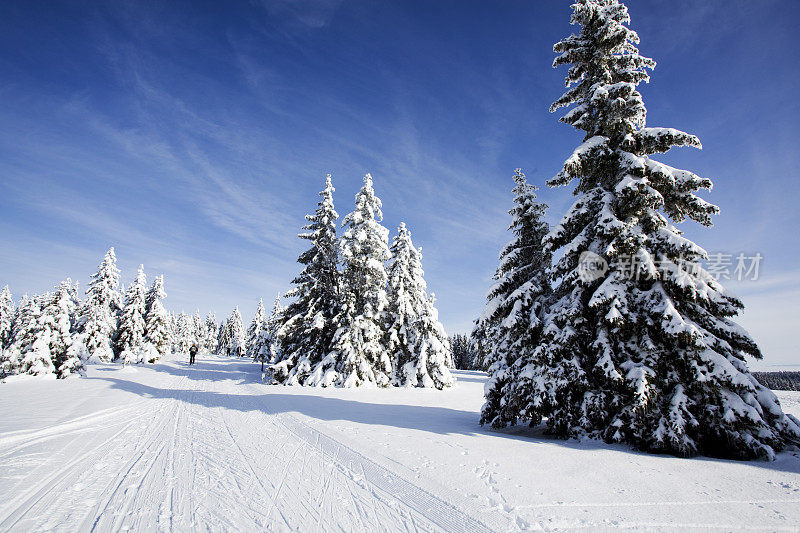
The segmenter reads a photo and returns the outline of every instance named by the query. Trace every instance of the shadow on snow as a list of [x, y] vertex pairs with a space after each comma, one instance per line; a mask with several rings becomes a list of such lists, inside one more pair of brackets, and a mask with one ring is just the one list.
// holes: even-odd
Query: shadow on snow
[[[256, 411], [270, 414], [297, 413], [322, 421], [346, 421], [363, 424], [388, 426], [443, 435], [457, 434], [488, 438], [514, 439], [544, 445], [554, 444], [579, 451], [598, 451], [619, 452], [665, 460], [676, 460], [675, 456], [650, 454], [634, 450], [623, 444], [608, 444], [595, 439], [565, 440], [544, 434], [542, 426], [532, 428], [522, 425], [498, 430], [479, 426], [479, 412], [435, 406], [384, 403], [338, 398], [314, 394], [294, 393], [287, 394], [274, 392], [283, 388], [279, 385], [262, 385], [269, 390], [262, 394], [233, 394], [203, 390], [158, 388], [119, 377], [86, 378], [110, 382], [114, 388], [157, 399], [175, 399], [211, 408], [219, 407], [246, 412]], [[173, 360], [173, 364], [157, 364], [153, 369], [192, 380], [203, 381], [235, 380], [240, 384], [254, 383], [261, 384], [260, 364], [245, 358], [218, 357], [211, 366], [207, 360], [200, 360], [191, 368], [187, 362]], [[702, 456], [677, 460], [684, 461], [706, 461], [743, 464], [772, 470], [800, 473], [800, 452], [779, 453], [775, 462], [726, 460]], [[455, 371], [460, 382], [479, 382], [485, 379], [484, 373], [475, 371]], [[292, 391], [322, 389], [291, 387]], [[330, 391], [344, 391], [352, 392], [357, 389], [326, 389]], [[415, 389], [421, 393], [435, 392]], [[114, 369], [98, 368], [102, 371]]]

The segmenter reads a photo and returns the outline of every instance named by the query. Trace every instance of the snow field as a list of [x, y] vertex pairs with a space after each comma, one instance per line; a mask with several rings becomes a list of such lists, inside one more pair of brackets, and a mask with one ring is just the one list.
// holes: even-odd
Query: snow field
[[[87, 380], [15, 380], [0, 387], [0, 531], [214, 530], [485, 531], [634, 528], [655, 529], [797, 530], [800, 519], [800, 459], [797, 452], [781, 453], [775, 462], [738, 462], [704, 458], [688, 459], [644, 454], [594, 441], [559, 441], [523, 427], [494, 432], [478, 425], [484, 375], [457, 370], [458, 384], [451, 390], [388, 389], [352, 390], [262, 385], [258, 363], [204, 355], [193, 368], [178, 360], [123, 370], [117, 365], [90, 365]], [[800, 415], [800, 393], [779, 393], [785, 411]]]

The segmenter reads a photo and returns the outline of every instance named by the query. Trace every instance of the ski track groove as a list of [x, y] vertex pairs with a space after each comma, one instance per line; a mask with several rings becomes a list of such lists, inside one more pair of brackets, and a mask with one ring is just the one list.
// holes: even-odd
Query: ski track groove
[[[122, 428], [84, 454], [84, 450], [90, 446], [91, 442], [80, 451], [75, 458], [27, 491], [13, 499], [0, 511], [5, 517], [0, 524], [0, 529], [11, 529], [34, 507], [40, 502], [48, 498], [52, 499], [58, 496], [57, 487], [63, 485], [66, 480], [70, 485], [73, 480], [67, 480], [68, 476], [87, 464], [91, 464], [92, 460], [103, 451], [108, 444], [115, 441], [135, 423], [140, 419], [136, 417], [123, 424]], [[10, 507], [20, 500], [23, 502], [9, 511]], [[53, 458], [47, 466], [51, 466], [57, 458]]]
[[[350, 473], [358, 475], [350, 465], [357, 463], [365, 474], [364, 481], [414, 511], [440, 528], [449, 531], [492, 531], [493, 529], [477, 519], [462, 512], [450, 503], [435, 496], [426, 490], [417, 486], [334, 439], [304, 423], [291, 414], [276, 414], [277, 419], [290, 431], [303, 440], [310, 441], [309, 432], [321, 442], [327, 442], [329, 448], [334, 448], [336, 452], [325, 451], [325, 445], [320, 445], [320, 452], [329, 457], [336, 457], [339, 450], [343, 451], [347, 458], [339, 458], [335, 463]], [[506, 528], [497, 526], [494, 530]], [[366, 476], [367, 468], [371, 474]], [[387, 483], [386, 479], [393, 480]]]

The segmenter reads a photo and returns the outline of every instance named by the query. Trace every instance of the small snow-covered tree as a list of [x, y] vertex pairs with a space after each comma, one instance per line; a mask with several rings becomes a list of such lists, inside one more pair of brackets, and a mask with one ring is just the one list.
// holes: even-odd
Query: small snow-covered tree
[[26, 314], [25, 320], [17, 340], [21, 357], [19, 372], [37, 375], [52, 374], [56, 372], [58, 359], [64, 359], [67, 348], [71, 344], [72, 314], [75, 303], [71, 292], [72, 284], [68, 279], [57, 287], [55, 291], [30, 299], [33, 303]]
[[205, 336], [203, 320], [200, 315], [199, 309], [196, 309], [196, 311], [192, 318], [192, 323], [193, 343], [197, 345], [199, 351], [203, 351], [206, 349], [205, 342]]
[[90, 357], [80, 336], [74, 336], [64, 355], [57, 369], [59, 378], [64, 379], [73, 376], [85, 376], [85, 371], [84, 362]]
[[[164, 289], [163, 275], [155, 278], [153, 283], [146, 296], [145, 334], [144, 341], [152, 345], [158, 354], [164, 354], [168, 352], [170, 348], [170, 340], [171, 320], [169, 315], [161, 302], [167, 295]], [[149, 360], [153, 357], [148, 357], [148, 362], [155, 362]]]
[[178, 351], [178, 338], [179, 334], [178, 319], [178, 315], [174, 312], [169, 312], [170, 337], [173, 351]]
[[175, 349], [180, 353], [188, 354], [194, 338], [193, 329], [193, 320], [183, 311], [181, 311], [177, 318], [175, 338]]
[[413, 323], [414, 338], [413, 351], [414, 357], [406, 362], [403, 366], [395, 371], [399, 375], [398, 384], [413, 387], [433, 387], [441, 389], [451, 386], [455, 381], [449, 369], [453, 366], [452, 351], [450, 340], [438, 318], [438, 312], [435, 306], [435, 294], [431, 295], [425, 302], [420, 314]]
[[79, 303], [77, 293], [77, 286], [72, 284], [71, 280], [67, 279], [59, 284], [55, 289], [45, 308], [41, 322], [42, 327], [49, 330], [49, 338], [50, 352], [53, 357], [54, 368], [58, 371], [59, 378], [65, 378], [73, 374], [84, 375], [83, 359], [73, 359], [78, 356], [87, 357], [82, 337], [76, 334], [77, 314]]
[[444, 388], [451, 385], [454, 381], [447, 367], [452, 364], [452, 351], [449, 339], [439, 321], [433, 300], [428, 298], [426, 284], [421, 264], [421, 250], [415, 248], [405, 224], [401, 222], [391, 247], [392, 260], [388, 272], [388, 302], [384, 317], [386, 325], [386, 347], [392, 359], [393, 373], [392, 381], [395, 385]]
[[386, 286], [387, 282], [386, 261], [391, 257], [388, 245], [388, 230], [379, 223], [382, 219], [381, 200], [375, 195], [371, 174], [364, 176], [364, 184], [355, 199], [355, 209], [342, 220], [346, 229], [340, 242], [340, 253], [344, 265], [342, 274], [340, 308], [337, 320], [338, 329], [335, 333], [332, 352], [319, 363], [315, 373], [318, 377], [317, 384], [347, 387], [366, 386], [389, 386], [392, 369], [390, 357], [383, 343], [386, 336], [383, 314], [387, 304]]
[[137, 354], [145, 338], [146, 326], [145, 316], [146, 312], [146, 299], [147, 293], [146, 276], [143, 269], [143, 265], [140, 265], [135, 279], [126, 292], [124, 307], [120, 317], [115, 347], [124, 365], [126, 360], [120, 356], [125, 351]]
[[[6, 351], [8, 359], [4, 362], [4, 370], [5, 374], [20, 373], [29, 373], [32, 366], [37, 367], [35, 371], [30, 373], [51, 373], [54, 369], [49, 347], [49, 330], [43, 333], [43, 322], [44, 309], [51, 296], [51, 294], [24, 296], [20, 305], [18, 314], [15, 321], [15, 329], [11, 349]], [[36, 348], [37, 354], [32, 356], [37, 339], [39, 343]], [[42, 359], [42, 364], [36, 364], [36, 359]]]
[[[472, 367], [476, 370], [486, 371], [488, 368], [488, 351], [490, 348], [490, 332], [494, 325], [489, 323], [485, 308], [483, 314], [476, 319], [473, 324], [473, 328], [469, 336], [469, 347], [473, 354], [473, 358]], [[498, 280], [495, 274], [494, 280]]]
[[12, 328], [15, 311], [14, 304], [8, 284], [0, 292], [0, 351], [4, 350], [10, 347], [12, 339]]
[[323, 360], [333, 362], [328, 358], [333, 346], [333, 338], [337, 330], [337, 318], [339, 310], [339, 298], [338, 245], [336, 229], [338, 214], [334, 207], [331, 177], [329, 173], [326, 177], [325, 188], [318, 194], [321, 198], [314, 214], [306, 215], [307, 223], [299, 237], [310, 242], [311, 246], [298, 257], [298, 262], [305, 266], [293, 281], [294, 287], [286, 296], [294, 299], [281, 314], [282, 318], [281, 327], [273, 332], [280, 338], [280, 359], [272, 368], [273, 378], [281, 383], [293, 385], [314, 385], [331, 384], [325, 382], [327, 373], [333, 371], [332, 364], [320, 364]]
[[33, 342], [23, 354], [20, 369], [21, 373], [25, 373], [33, 375], [41, 375], [54, 374], [56, 370], [54, 363], [54, 356], [50, 350], [48, 333], [48, 329], [40, 329]]
[[28, 341], [25, 340], [26, 334], [24, 333], [25, 325], [30, 323], [28, 316], [33, 309], [33, 303], [31, 298], [24, 294], [16, 308], [14, 314], [10, 336], [10, 344], [0, 355], [0, 375], [5, 376], [18, 373], [22, 356], [21, 353], [28, 343], [32, 341], [32, 335]]
[[528, 365], [537, 366], [543, 363], [533, 356], [541, 340], [543, 305], [551, 292], [549, 269], [551, 265], [551, 252], [544, 250], [543, 240], [550, 229], [544, 219], [548, 205], [537, 201], [535, 186], [528, 183], [521, 169], [516, 169], [514, 177], [515, 186], [512, 190], [514, 204], [509, 213], [512, 219], [509, 229], [513, 234], [512, 240], [502, 249], [494, 283], [488, 292], [487, 305], [481, 319], [488, 335], [482, 340], [485, 364], [490, 377], [485, 386], [486, 402], [482, 409], [481, 423], [501, 427], [515, 423], [522, 415], [521, 410], [528, 400], [530, 383], [527, 377], [521, 375], [521, 369]]
[[217, 346], [219, 331], [219, 326], [215, 315], [213, 312], [209, 312], [204, 323], [204, 332], [206, 336], [205, 345], [208, 352], [213, 354], [217, 353]]
[[252, 347], [252, 352], [254, 361], [261, 362], [263, 373], [265, 363], [271, 363], [278, 360], [279, 342], [278, 332], [280, 331], [283, 319], [284, 310], [281, 304], [282, 295], [279, 293], [274, 302], [272, 310], [269, 317], [265, 319]]
[[260, 298], [256, 311], [247, 332], [246, 341], [246, 355], [251, 358], [255, 359], [257, 354], [256, 349], [256, 343], [259, 336], [266, 323], [267, 319], [266, 313], [263, 304], [263, 299]]
[[241, 314], [237, 306], [222, 326], [220, 330], [218, 353], [223, 355], [241, 357], [245, 355], [246, 338], [243, 324]]
[[701, 147], [698, 138], [674, 129], [645, 127], [646, 110], [637, 86], [656, 64], [637, 52], [638, 35], [628, 28], [628, 9], [616, 0], [575, 0], [571, 22], [581, 30], [556, 44], [554, 66], [570, 65], [566, 80], [568, 90], [550, 108], [573, 106], [560, 120], [584, 132], [584, 139], [549, 185], [565, 186], [577, 179], [576, 202], [545, 239], [549, 249], [562, 252], [552, 271], [557, 284], [544, 327], [539, 359], [547, 364], [529, 368], [529, 381], [536, 384], [525, 412], [534, 424], [546, 417], [548, 430], [562, 436], [588, 435], [612, 442], [627, 442], [643, 450], [687, 456], [699, 453], [736, 458], [773, 457], [776, 450], [800, 439], [798, 420], [783, 413], [775, 395], [757, 382], [746, 366], [745, 356], [762, 357], [754, 340], [732, 320], [744, 306], [716, 280], [697, 264], [707, 253], [673, 225], [688, 218], [708, 227], [718, 208], [695, 195], [698, 190], [711, 188], [712, 181], [653, 160], [650, 156], [677, 146]]
[[426, 285], [421, 265], [420, 251], [415, 248], [412, 242], [410, 233], [406, 227], [405, 223], [401, 223], [393, 240], [390, 250], [392, 258], [388, 270], [387, 306], [384, 315], [386, 323], [386, 338], [385, 342], [394, 370], [393, 383], [403, 385], [407, 377], [403, 369], [406, 363], [416, 358], [414, 351], [414, 338], [413, 324], [422, 313], [427, 298]]
[[92, 357], [103, 362], [109, 362], [113, 357], [112, 345], [116, 336], [117, 322], [120, 309], [120, 294], [117, 289], [119, 284], [119, 271], [116, 266], [116, 257], [112, 246], [107, 252], [97, 272], [92, 275], [86, 291], [87, 296], [81, 316], [79, 326], [86, 348]]
[[474, 354], [470, 346], [469, 337], [464, 334], [455, 334], [451, 336], [451, 344], [453, 351], [453, 356], [456, 369], [465, 370], [472, 370], [473, 368]]
[[239, 357], [243, 357], [246, 352], [246, 340], [242, 317], [237, 305], [232, 313], [230, 321], [230, 346], [229, 355], [233, 355]]
[[231, 317], [228, 317], [220, 324], [218, 329], [217, 348], [215, 353], [223, 355], [230, 355], [231, 329], [230, 330], [231, 322]]

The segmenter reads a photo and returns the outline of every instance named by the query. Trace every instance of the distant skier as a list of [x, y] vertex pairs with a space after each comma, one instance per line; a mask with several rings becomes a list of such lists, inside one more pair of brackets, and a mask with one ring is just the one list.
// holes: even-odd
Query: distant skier
[[192, 365], [195, 363], [195, 357], [197, 353], [199, 347], [195, 344], [193, 344], [190, 349], [189, 351], [190, 357], [189, 364]]

